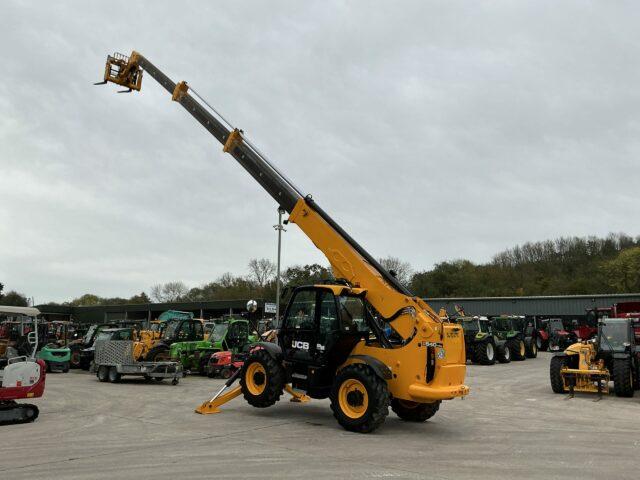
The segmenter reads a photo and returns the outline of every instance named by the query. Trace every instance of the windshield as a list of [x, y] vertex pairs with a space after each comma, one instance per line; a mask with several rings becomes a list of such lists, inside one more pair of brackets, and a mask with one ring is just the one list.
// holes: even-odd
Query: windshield
[[616, 322], [608, 321], [601, 323], [601, 348], [612, 350], [624, 350], [627, 345], [628, 347], [630, 343], [629, 334], [629, 327], [627, 322]]
[[550, 320], [549, 321], [549, 330], [552, 332], [560, 330], [564, 330], [564, 326], [562, 320], [560, 319], [552, 319]]
[[462, 326], [464, 331], [467, 332], [472, 333], [476, 333], [480, 331], [480, 328], [478, 320], [463, 320], [461, 323]]
[[97, 328], [97, 325], [91, 325], [82, 340], [84, 344], [86, 344], [90, 343], [92, 337]]
[[209, 338], [209, 342], [219, 342], [223, 340], [225, 336], [228, 329], [228, 323], [220, 323], [214, 325]]
[[507, 318], [502, 318], [498, 317], [494, 319], [495, 321], [496, 328], [501, 331], [507, 331], [512, 330], [511, 323], [509, 319]]
[[175, 337], [177, 332], [177, 330], [180, 326], [182, 322], [178, 319], [171, 319], [173, 320], [168, 320], [165, 325], [164, 337], [170, 339]]
[[112, 332], [108, 332], [102, 331], [104, 332], [99, 332], [96, 338], [96, 341], [101, 340], [108, 340], [111, 338]]

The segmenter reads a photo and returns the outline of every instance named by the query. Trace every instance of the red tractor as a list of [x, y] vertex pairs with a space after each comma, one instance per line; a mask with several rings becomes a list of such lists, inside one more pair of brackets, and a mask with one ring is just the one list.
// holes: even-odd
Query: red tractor
[[206, 367], [207, 375], [211, 378], [220, 377], [224, 379], [228, 379], [238, 370], [244, 365], [244, 361], [246, 357], [246, 353], [234, 353], [230, 351], [221, 351], [213, 354], [210, 358]]

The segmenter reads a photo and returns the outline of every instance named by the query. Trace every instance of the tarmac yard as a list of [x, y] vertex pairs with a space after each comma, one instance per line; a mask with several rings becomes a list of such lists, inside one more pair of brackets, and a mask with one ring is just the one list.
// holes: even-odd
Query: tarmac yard
[[131, 377], [119, 384], [99, 383], [95, 376], [82, 371], [48, 375], [45, 396], [34, 401], [41, 409], [36, 423], [0, 427], [3, 441], [0, 445], [0, 478], [8, 480], [58, 479], [265, 478], [407, 478], [462, 479], [497, 478], [521, 479], [592, 478], [636, 478], [640, 463], [640, 395], [626, 400], [611, 395], [597, 402], [595, 395], [578, 394], [574, 399], [551, 393], [548, 376], [550, 353], [540, 353], [538, 358], [504, 365], [468, 367], [468, 381], [473, 393], [466, 399], [446, 402], [431, 420], [422, 424], [403, 423], [391, 411], [384, 425], [372, 434], [365, 435], [346, 432], [334, 420], [327, 400], [301, 404], [290, 403], [286, 394], [276, 406], [262, 410], [251, 407], [240, 396], [223, 407], [223, 413], [204, 416], [193, 413], [195, 407], [212, 396], [224, 381], [192, 376], [182, 379], [179, 385], [148, 383]]

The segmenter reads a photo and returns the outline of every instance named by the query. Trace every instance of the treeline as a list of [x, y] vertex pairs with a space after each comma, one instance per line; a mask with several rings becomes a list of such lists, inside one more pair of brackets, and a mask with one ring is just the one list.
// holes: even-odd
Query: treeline
[[415, 273], [412, 278], [410, 289], [416, 294], [429, 297], [563, 295], [605, 293], [640, 293], [640, 237], [633, 238], [622, 233], [611, 234], [605, 238], [591, 237], [564, 237], [548, 241], [527, 243], [497, 254], [489, 263], [475, 264], [467, 260], [458, 260], [439, 263], [431, 270]]
[[[640, 237], [634, 238], [621, 233], [603, 237], [563, 237], [553, 240], [526, 243], [496, 254], [490, 262], [477, 264], [463, 259], [437, 263], [433, 269], [414, 272], [410, 264], [394, 256], [378, 260], [416, 295], [427, 297], [457, 297], [590, 294], [599, 293], [640, 293]], [[142, 292], [129, 298], [107, 298], [88, 293], [63, 304], [75, 306], [161, 302], [206, 301], [251, 298], [276, 299], [276, 265], [268, 259], [252, 259], [248, 265], [249, 275], [223, 274], [214, 281], [195, 287], [188, 287], [182, 280], [154, 285], [148, 293]], [[329, 266], [311, 264], [290, 266], [281, 273], [282, 284], [293, 286], [318, 283], [334, 277]], [[0, 284], [0, 304], [26, 306], [28, 302], [25, 295], [12, 291], [2, 294], [2, 284]]]

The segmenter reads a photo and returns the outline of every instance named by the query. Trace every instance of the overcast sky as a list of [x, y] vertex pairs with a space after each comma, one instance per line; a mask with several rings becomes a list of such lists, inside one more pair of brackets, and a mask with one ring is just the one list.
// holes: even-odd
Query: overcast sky
[[[419, 270], [459, 257], [483, 263], [496, 252], [523, 242], [569, 235], [607, 234], [612, 231], [640, 235], [639, 215], [640, 187], [640, 4], [636, 2], [479, 2], [338, 2], [159, 2], [20, 2], [4, 0], [0, 8], [0, 251], [0, 282], [41, 302], [69, 300], [89, 291], [104, 296], [130, 296], [162, 281], [181, 280], [194, 287], [229, 271], [246, 274], [249, 258], [276, 256], [276, 204], [206, 132], [147, 75], [141, 93], [117, 95], [114, 85], [98, 87], [107, 53], [138, 50], [176, 81], [185, 80], [253, 140], [302, 190], [309, 193], [374, 256], [398, 255]], [[284, 239], [283, 264], [327, 263], [296, 226], [290, 225]]]

